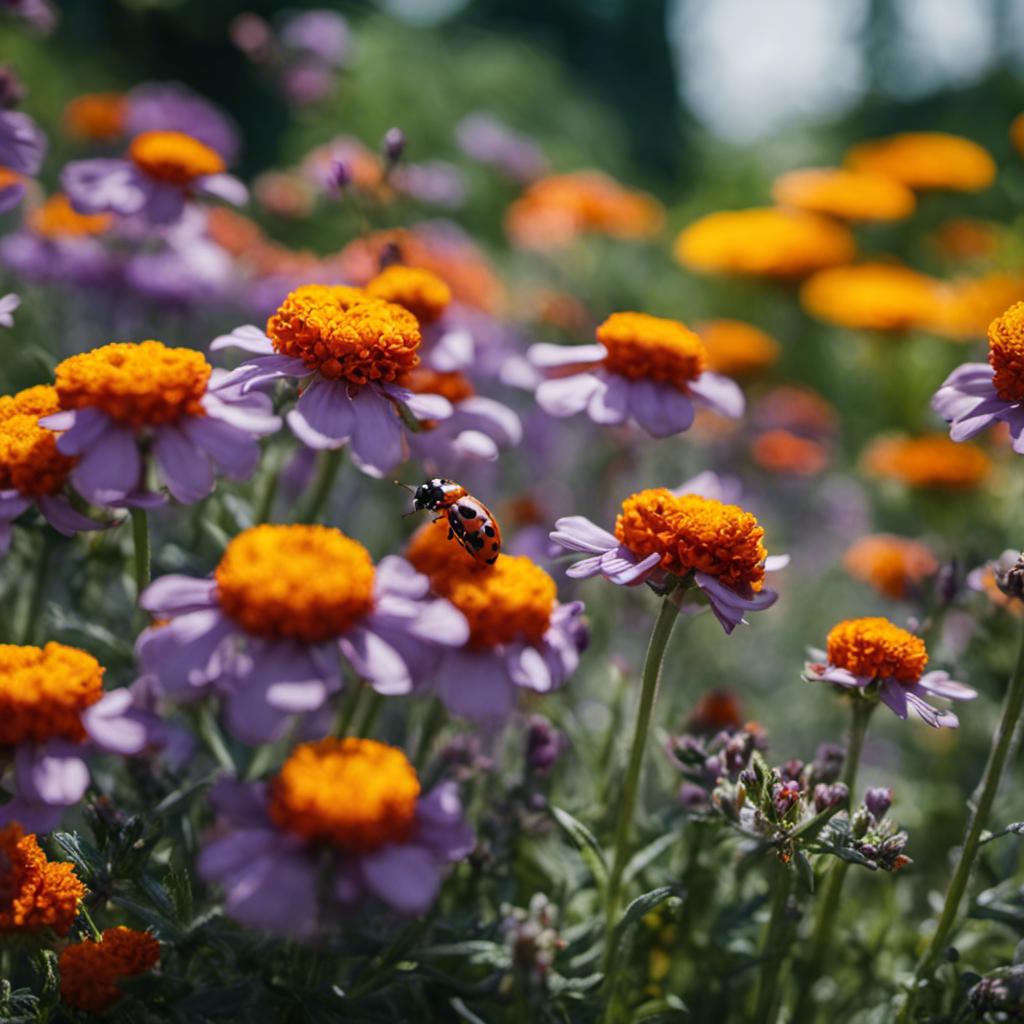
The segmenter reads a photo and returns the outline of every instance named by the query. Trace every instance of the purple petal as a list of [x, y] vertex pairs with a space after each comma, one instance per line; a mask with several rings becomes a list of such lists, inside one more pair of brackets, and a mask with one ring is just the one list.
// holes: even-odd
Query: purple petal
[[133, 707], [133, 697], [130, 689], [122, 688], [107, 693], [96, 703], [87, 708], [81, 715], [82, 724], [92, 740], [107, 751], [127, 755], [137, 753], [144, 749], [148, 741], [148, 731], [144, 725], [125, 714]]
[[248, 202], [249, 195], [246, 186], [237, 177], [224, 173], [197, 177], [192, 185], [199, 194], [218, 198], [237, 206], [241, 206]]
[[15, 750], [15, 771], [20, 794], [31, 802], [67, 806], [77, 803], [84, 794], [89, 782], [89, 771], [84, 761], [71, 744], [51, 741], [42, 747], [31, 743], [19, 744]]
[[219, 646], [237, 627], [217, 609], [192, 611], [179, 616], [167, 624], [145, 629], [136, 642], [136, 651], [144, 670], [158, 677], [162, 686], [170, 693], [187, 697], [194, 688], [202, 687], [210, 682], [211, 664]]
[[407, 561], [399, 556], [389, 555], [382, 559], [376, 568], [374, 585], [375, 599], [390, 593], [396, 593], [406, 597], [418, 598], [426, 596], [430, 591], [430, 583], [428, 578], [420, 573]]
[[77, 531], [103, 529], [114, 524], [98, 522], [87, 517], [73, 509], [64, 498], [56, 496], [41, 496], [38, 500], [39, 509], [50, 525], [66, 536], [71, 536]]
[[586, 579], [601, 574], [603, 558], [603, 554], [590, 557], [568, 566], [565, 570], [566, 575], [571, 578], [578, 579]]
[[440, 372], [451, 372], [461, 370], [472, 364], [474, 353], [474, 344], [472, 334], [465, 328], [446, 331], [430, 349], [427, 359], [431, 367]]
[[572, 376], [543, 381], [538, 386], [534, 395], [538, 405], [548, 414], [557, 417], [567, 417], [580, 412], [586, 408], [595, 392], [606, 389], [605, 383], [595, 375], [588, 373], [581, 373]]
[[967, 701], [975, 699], [978, 695], [977, 691], [971, 687], [950, 678], [947, 672], [938, 670], [924, 674], [912, 690], [917, 687], [941, 697], [958, 701]]
[[417, 844], [429, 847], [436, 855], [448, 860], [457, 860], [469, 855], [475, 847], [476, 841], [474, 830], [465, 819], [456, 783], [446, 782], [437, 786], [419, 800], [416, 809], [416, 824], [413, 838]]
[[216, 606], [215, 592], [218, 586], [213, 579], [201, 579], [179, 574], [169, 574], [156, 579], [139, 597], [139, 606], [157, 617], [175, 616], [187, 612], [209, 609]]
[[619, 548], [619, 541], [614, 535], [599, 527], [584, 516], [576, 515], [557, 519], [555, 529], [550, 535], [551, 540], [564, 547], [574, 550], [597, 554], [601, 554]]
[[377, 692], [387, 695], [405, 694], [411, 692], [412, 682], [408, 667], [395, 648], [369, 629], [358, 626], [349, 630], [345, 637], [340, 639], [339, 646], [357, 674], [368, 680]]
[[[653, 570], [657, 569], [661, 561], [661, 555], [655, 552], [638, 562], [631, 560], [636, 557], [632, 552], [628, 552], [630, 557], [624, 557], [625, 554], [605, 555], [603, 559], [602, 572], [611, 583], [627, 586], [634, 583], [643, 581]], [[622, 549], [623, 553], [628, 549]]]
[[146, 191], [145, 215], [153, 225], [170, 225], [180, 220], [186, 210], [186, 200], [184, 191], [176, 185], [149, 178], [142, 186]]
[[687, 385], [689, 392], [699, 399], [713, 411], [725, 417], [738, 418], [744, 414], [745, 400], [742, 391], [735, 381], [728, 377], [710, 372], [704, 372], [698, 378]]
[[414, 843], [399, 845], [389, 843], [371, 852], [361, 855], [359, 859], [362, 873], [367, 889], [394, 909], [407, 914], [425, 913], [432, 905], [440, 888], [440, 870], [435, 858], [428, 850]]
[[593, 422], [604, 425], [613, 425], [622, 423], [628, 418], [631, 382], [615, 374], [608, 374], [605, 380], [605, 387], [595, 390], [587, 405], [587, 415]]
[[347, 384], [315, 378], [300, 396], [294, 410], [288, 414], [287, 420], [294, 433], [305, 443], [311, 447], [320, 448], [339, 447], [348, 441], [355, 427], [357, 411], [353, 399], [349, 396]]
[[[95, 504], [103, 504], [109, 497], [126, 494], [138, 487], [142, 469], [142, 461], [134, 432], [131, 428], [119, 425], [112, 425], [83, 452], [80, 460], [71, 472], [71, 482], [77, 491]], [[62, 439], [70, 436], [66, 433], [58, 442], [58, 449]]]
[[644, 378], [630, 381], [629, 392], [629, 411], [640, 427], [653, 437], [663, 438], [683, 432], [691, 426], [694, 418], [694, 406], [689, 396], [670, 385]]
[[446, 651], [438, 671], [437, 694], [450, 712], [482, 725], [500, 725], [508, 719], [515, 707], [515, 685], [510, 677], [503, 656], [487, 651], [476, 652], [463, 649]]
[[572, 367], [587, 368], [603, 363], [609, 351], [601, 344], [594, 344], [574, 346], [557, 345], [545, 343], [539, 343], [530, 346], [525, 355], [531, 364], [540, 369], [552, 369], [565, 370]]
[[879, 692], [880, 699], [901, 719], [907, 719], [907, 691], [894, 679], [889, 677], [881, 681]]
[[507, 662], [510, 676], [517, 685], [543, 693], [549, 692], [555, 687], [556, 682], [544, 657], [535, 647], [521, 645], [507, 651]]
[[219, 336], [212, 341], [209, 347], [210, 352], [232, 348], [236, 348], [259, 355], [271, 355], [275, 352], [272, 341], [264, 331], [254, 325], [244, 325], [237, 328], [228, 334]]
[[936, 709], [911, 690], [905, 693], [907, 703], [926, 723], [935, 728], [947, 727], [954, 728], [958, 727], [959, 721], [956, 715], [949, 711]]
[[60, 175], [61, 184], [76, 212], [90, 214], [112, 212], [128, 215], [139, 213], [147, 202], [149, 193], [134, 168], [122, 159], [94, 159], [72, 162], [66, 165]]
[[63, 432], [57, 441], [58, 450], [65, 455], [71, 456], [80, 454], [93, 444], [109, 428], [113, 427], [113, 422], [105, 413], [93, 408], [84, 408], [79, 410], [67, 411], [40, 418], [39, 424], [48, 429]]
[[452, 445], [455, 451], [460, 455], [467, 458], [483, 461], [494, 461], [499, 457], [500, 450], [496, 442], [488, 435], [476, 430], [466, 430], [461, 432], [452, 439]]
[[154, 454], [171, 494], [183, 504], [195, 503], [213, 491], [214, 485], [214, 475], [212, 463], [208, 456], [194, 445], [180, 427], [173, 423], [160, 426], [154, 430]]
[[244, 480], [251, 476], [258, 466], [260, 455], [259, 444], [250, 436], [242, 432], [236, 427], [209, 416], [182, 417], [178, 424], [190, 443], [200, 449], [213, 460], [221, 471], [234, 480]]
[[491, 434], [497, 433], [497, 438], [501, 443], [512, 446], [519, 444], [523, 435], [522, 424], [518, 415], [508, 407], [492, 399], [477, 395], [468, 398], [459, 403], [458, 410], [460, 417], [468, 417], [470, 424], [475, 424], [486, 433]]
[[11, 522], [33, 505], [33, 498], [21, 495], [17, 490], [0, 491], [0, 520]]
[[354, 429], [350, 439], [351, 449], [354, 459], [363, 471], [372, 476], [381, 477], [404, 459], [402, 424], [391, 402], [370, 384], [362, 387], [351, 402], [355, 416]]

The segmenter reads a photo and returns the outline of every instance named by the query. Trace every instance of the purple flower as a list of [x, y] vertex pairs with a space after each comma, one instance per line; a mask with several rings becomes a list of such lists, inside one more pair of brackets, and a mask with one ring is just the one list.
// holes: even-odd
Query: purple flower
[[390, 179], [397, 191], [423, 203], [451, 209], [458, 209], [465, 201], [465, 183], [461, 172], [453, 165], [444, 161], [432, 161], [404, 165], [395, 169]]
[[[403, 915], [426, 913], [435, 900], [447, 864], [466, 857], [476, 844], [473, 830], [464, 819], [455, 783], [443, 783], [422, 796], [416, 774], [401, 751], [369, 740], [349, 739], [299, 745], [270, 784], [222, 781], [209, 792], [210, 799], [223, 820], [199, 853], [198, 870], [203, 879], [224, 889], [226, 913], [247, 925], [302, 939], [311, 939], [341, 911], [358, 908], [373, 896]], [[297, 799], [294, 789], [305, 784], [308, 800]], [[326, 864], [328, 886], [321, 885]]]
[[398, 411], [401, 405], [417, 420], [447, 420], [454, 412], [451, 403], [439, 394], [416, 394], [395, 382], [398, 365], [412, 370], [421, 338], [415, 317], [397, 305], [367, 296], [361, 289], [315, 285], [294, 290], [267, 324], [270, 336], [254, 326], [245, 326], [213, 341], [211, 351], [235, 347], [256, 355], [233, 371], [229, 379], [239, 384], [245, 393], [287, 377], [301, 381], [298, 401], [285, 418], [298, 438], [313, 449], [332, 449], [348, 445], [355, 465], [368, 475], [380, 478], [407, 457], [405, 431]]
[[647, 434], [661, 439], [687, 430], [694, 420], [695, 404], [703, 405], [724, 416], [738, 418], [744, 411], [744, 397], [738, 385], [730, 379], [704, 370], [708, 358], [699, 337], [680, 323], [639, 313], [616, 313], [597, 328], [598, 344], [577, 346], [532, 345], [526, 358], [547, 377], [536, 387], [536, 402], [551, 416], [566, 417], [585, 410], [593, 422], [606, 425], [621, 424], [632, 418]]
[[243, 392], [239, 384], [229, 382], [224, 371], [211, 371], [202, 355], [188, 349], [170, 349], [152, 340], [138, 345], [114, 344], [67, 359], [56, 367], [57, 388], [82, 400], [79, 407], [44, 417], [40, 425], [61, 433], [56, 446], [63, 455], [79, 457], [70, 479], [76, 490], [95, 505], [154, 500], [146, 491], [144, 450], [149, 450], [171, 494], [183, 504], [199, 501], [213, 490], [217, 470], [238, 481], [249, 478], [259, 461], [258, 437], [280, 429], [280, 420], [272, 414], [272, 402], [264, 394]]
[[125, 95], [125, 130], [132, 137], [151, 131], [178, 132], [192, 137], [220, 154], [228, 165], [235, 164], [240, 146], [238, 129], [227, 116], [206, 99], [183, 84], [176, 82], [147, 82], [134, 87]]
[[21, 298], [13, 292], [0, 297], [0, 326], [11, 328], [14, 322], [12, 314], [21, 305]]
[[159, 578], [141, 595], [141, 606], [167, 623], [145, 630], [136, 647], [143, 671], [156, 677], [165, 693], [180, 699], [195, 698], [212, 691], [223, 696], [229, 729], [245, 742], [260, 743], [276, 735], [291, 716], [315, 712], [342, 688], [343, 662], [382, 694], [408, 694], [419, 675], [431, 669], [444, 648], [464, 644], [469, 632], [464, 618], [449, 602], [430, 596], [428, 581], [400, 558], [388, 556], [375, 569], [363, 547], [332, 528], [298, 526], [264, 526], [244, 531], [231, 541], [211, 580], [175, 575]]
[[188, 200], [198, 196], [219, 198], [236, 205], [244, 205], [249, 195], [241, 180], [225, 173], [224, 158], [213, 149], [189, 135], [174, 131], [147, 131], [131, 140], [128, 159], [92, 159], [69, 163], [61, 173], [61, 182], [76, 211], [87, 214], [110, 213], [139, 218], [151, 226], [163, 226], [179, 220], [185, 211]]
[[[551, 541], [589, 556], [565, 570], [571, 578], [588, 578], [599, 575], [617, 585], [634, 586], [647, 582], [658, 592], [674, 589], [681, 581], [686, 591], [696, 585], [727, 634], [744, 621], [744, 614], [772, 607], [779, 595], [761, 586], [764, 573], [779, 570], [789, 563], [789, 555], [767, 556], [759, 540], [764, 533], [753, 516], [734, 505], [684, 488], [695, 487], [720, 495], [726, 485], [713, 474], [705, 472], [675, 492], [662, 488], [640, 492], [625, 501], [615, 530], [622, 540], [580, 515], [557, 519]], [[692, 614], [702, 609], [703, 603], [684, 596], [679, 602], [683, 611]], [[708, 542], [709, 535], [717, 529], [719, 542], [712, 547]]]
[[310, 9], [289, 18], [280, 32], [280, 42], [286, 48], [313, 56], [332, 68], [341, 68], [348, 62], [351, 44], [347, 21], [335, 11], [324, 9]]
[[921, 674], [927, 658], [923, 640], [880, 617], [849, 620], [839, 623], [829, 634], [826, 652], [811, 650], [812, 661], [805, 666], [804, 678], [810, 681], [823, 681], [854, 691], [856, 697], [882, 701], [898, 718], [905, 719], [910, 709], [932, 727], [957, 727], [959, 723], [956, 715], [949, 711], [936, 709], [924, 698], [934, 696], [956, 701], [971, 701], [978, 695], [974, 689], [950, 678], [948, 672], [937, 670]]
[[39, 173], [47, 148], [47, 142], [44, 134], [32, 118], [20, 111], [0, 110], [0, 168], [5, 168], [18, 174], [33, 175]]
[[514, 182], [527, 184], [543, 175], [547, 169], [547, 161], [539, 147], [529, 138], [513, 131], [488, 112], [478, 111], [463, 118], [455, 127], [457, 143], [467, 156], [482, 163], [494, 166]]

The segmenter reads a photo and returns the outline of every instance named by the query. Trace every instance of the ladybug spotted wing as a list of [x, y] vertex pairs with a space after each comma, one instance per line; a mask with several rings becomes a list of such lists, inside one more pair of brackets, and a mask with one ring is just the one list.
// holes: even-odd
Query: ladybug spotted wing
[[459, 542], [474, 558], [487, 564], [494, 564], [500, 552], [501, 544], [500, 530], [493, 516], [484, 504], [470, 494], [466, 494], [448, 506], [445, 511], [451, 536]]

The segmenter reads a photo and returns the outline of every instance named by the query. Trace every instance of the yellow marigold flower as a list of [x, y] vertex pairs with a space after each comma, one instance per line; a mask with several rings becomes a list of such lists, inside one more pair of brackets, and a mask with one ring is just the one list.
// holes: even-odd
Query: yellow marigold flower
[[703, 343], [707, 354], [707, 368], [714, 372], [737, 378], [751, 376], [763, 371], [777, 362], [781, 352], [781, 347], [776, 339], [766, 332], [753, 325], [733, 319], [719, 319], [696, 325], [695, 330]]
[[408, 310], [423, 324], [431, 323], [439, 319], [451, 301], [452, 295], [451, 290], [445, 281], [433, 272], [422, 268], [395, 264], [388, 267], [366, 284], [365, 289], [370, 296], [394, 303]]
[[470, 628], [468, 647], [478, 649], [491, 648], [519, 641], [540, 645], [551, 622], [551, 616], [556, 604], [557, 588], [551, 576], [525, 556], [511, 556], [500, 554], [493, 566], [480, 563], [448, 540], [446, 522], [439, 520], [422, 527], [410, 542], [406, 555], [410, 563], [419, 571], [430, 578], [434, 591], [451, 602], [466, 617]]
[[896, 479], [910, 486], [955, 492], [966, 492], [979, 486], [991, 471], [991, 459], [981, 448], [968, 442], [954, 442], [948, 436], [935, 434], [914, 438], [887, 437], [879, 438], [868, 446], [862, 457], [865, 470], [874, 475]]
[[72, 865], [48, 861], [38, 844], [35, 835], [25, 835], [20, 824], [12, 823], [0, 829], [0, 934], [36, 930], [48, 927], [61, 936], [67, 935], [78, 912], [78, 903], [86, 894], [86, 888], [77, 877]]
[[803, 211], [774, 208], [756, 208], [736, 211], [722, 211], [710, 214], [689, 225], [676, 239], [673, 252], [677, 261], [687, 268], [700, 272], [748, 275], [775, 278], [799, 278], [824, 268], [848, 263], [855, 254], [854, 238], [847, 227], [821, 216]]
[[301, 359], [308, 368], [332, 380], [344, 379], [359, 385], [372, 381], [393, 382], [418, 365], [417, 351], [421, 338], [417, 321], [406, 309], [381, 299], [374, 298], [361, 289], [338, 286], [310, 285], [294, 290], [268, 322], [267, 333], [278, 353]]
[[160, 959], [160, 944], [151, 934], [121, 927], [104, 930], [99, 941], [87, 940], [64, 949], [57, 960], [61, 979], [61, 997], [68, 1006], [91, 1013], [101, 1013], [123, 995], [117, 984], [118, 979], [139, 975], [156, 966]]
[[909, 684], [920, 679], [928, 660], [928, 656], [922, 639], [880, 617], [848, 620], [840, 623], [828, 634], [826, 648], [829, 664], [846, 670], [857, 676], [880, 678], [890, 677]]
[[365, 548], [336, 529], [317, 525], [261, 525], [240, 533], [229, 544], [213, 574], [217, 584], [217, 600], [222, 610], [248, 633], [272, 637], [294, 637], [308, 643], [320, 643], [344, 633], [373, 609], [374, 565]]
[[772, 473], [802, 476], [812, 476], [820, 472], [827, 466], [829, 458], [828, 452], [822, 444], [815, 440], [801, 437], [785, 429], [776, 429], [763, 432], [751, 444], [751, 454], [754, 461], [764, 469]]
[[64, 128], [68, 135], [83, 141], [110, 142], [120, 138], [125, 132], [125, 116], [127, 105], [124, 94], [113, 92], [101, 92], [81, 95], [73, 99], [65, 106], [62, 119]]
[[935, 310], [942, 293], [942, 282], [900, 265], [876, 262], [824, 270], [810, 277], [801, 287], [800, 300], [805, 310], [820, 319], [849, 328], [896, 332], [929, 324], [935, 320]]
[[1024, 302], [1018, 302], [991, 323], [988, 329], [989, 347], [988, 360], [994, 371], [993, 384], [999, 397], [1009, 402], [1017, 402], [1024, 398]]
[[992, 272], [977, 278], [966, 278], [951, 282], [944, 290], [934, 315], [935, 329], [945, 336], [958, 340], [970, 340], [985, 336], [992, 321], [1012, 305], [1024, 298], [1024, 274], [1005, 272]]
[[34, 233], [49, 239], [89, 237], [101, 234], [107, 230], [113, 220], [109, 214], [86, 215], [75, 212], [66, 195], [58, 194], [48, 198], [44, 204], [31, 211], [28, 217], [28, 226]]
[[84, 741], [86, 733], [81, 721], [81, 713], [103, 696], [102, 682], [104, 670], [92, 656], [78, 649], [51, 642], [44, 648], [0, 644], [0, 746], [30, 741], [41, 743], [53, 738], [62, 738], [76, 742]]
[[68, 411], [93, 407], [107, 414], [111, 419], [132, 427], [153, 426], [172, 422], [183, 416], [201, 416], [206, 414], [200, 400], [205, 396], [212, 368], [201, 353], [185, 348], [171, 348], [151, 339], [140, 344], [115, 343], [65, 359], [55, 368], [55, 381], [62, 408]]
[[680, 577], [694, 571], [705, 573], [729, 587], [748, 585], [756, 592], [763, 584], [766, 551], [762, 543], [764, 532], [753, 515], [736, 506], [692, 494], [679, 496], [664, 488], [641, 491], [626, 499], [615, 525], [614, 536], [639, 557], [645, 558], [656, 552], [661, 555], [660, 567]]
[[839, 168], [808, 168], [785, 173], [774, 181], [771, 192], [772, 200], [781, 206], [787, 206], [850, 221], [894, 221], [906, 218], [914, 211], [916, 204], [914, 193], [902, 183], [889, 176], [848, 170]]
[[852, 170], [889, 176], [916, 190], [945, 190], [965, 192], [977, 192], [989, 187], [995, 179], [996, 163], [983, 147], [965, 137], [937, 132], [907, 132], [860, 143], [847, 151], [843, 163]]
[[905, 597], [909, 589], [926, 577], [937, 571], [938, 563], [929, 548], [923, 543], [890, 534], [875, 534], [862, 537], [849, 547], [843, 557], [843, 566], [850, 575], [870, 584], [887, 597], [897, 600]]
[[224, 160], [215, 150], [187, 134], [174, 131], [148, 131], [133, 138], [129, 146], [129, 158], [148, 176], [159, 181], [176, 186], [187, 186], [196, 178], [224, 173], [226, 166]]
[[698, 335], [677, 321], [637, 312], [614, 313], [598, 327], [596, 333], [597, 339], [608, 351], [603, 363], [609, 371], [633, 380], [643, 378], [671, 383], [682, 390], [703, 373], [707, 365], [707, 353]]
[[60, 406], [57, 390], [49, 385], [40, 385], [11, 396], [0, 397], [0, 490], [16, 489], [24, 496], [37, 497], [55, 494], [62, 489], [72, 468], [78, 460], [58, 453], [55, 433], [38, 425], [39, 417], [59, 412]]
[[312, 840], [325, 841], [352, 853], [368, 852], [388, 843], [406, 843], [412, 835], [420, 785], [415, 771], [401, 750], [371, 740], [351, 738], [341, 739], [328, 738], [318, 742], [301, 744], [293, 751], [268, 787], [268, 808], [271, 819], [280, 827]]

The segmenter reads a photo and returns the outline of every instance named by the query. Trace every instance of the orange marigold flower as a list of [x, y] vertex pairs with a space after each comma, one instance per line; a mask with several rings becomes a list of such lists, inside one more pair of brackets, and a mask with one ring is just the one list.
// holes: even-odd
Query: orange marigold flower
[[894, 221], [906, 218], [914, 211], [916, 204], [914, 193], [905, 185], [889, 176], [848, 170], [839, 168], [810, 168], [789, 172], [776, 179], [771, 190], [772, 199], [778, 204], [851, 221]]
[[603, 365], [610, 371], [632, 380], [644, 378], [671, 383], [684, 392], [687, 384], [697, 379], [707, 367], [707, 354], [698, 335], [676, 320], [661, 318], [638, 312], [621, 312], [610, 315], [596, 330], [596, 338], [607, 350]]
[[0, 934], [37, 930], [48, 927], [61, 936], [67, 935], [78, 912], [78, 903], [86, 894], [86, 888], [76, 875], [72, 865], [48, 861], [33, 834], [25, 835], [20, 824], [12, 823], [0, 829]]
[[455, 405], [476, 394], [475, 389], [469, 379], [457, 371], [441, 372], [420, 366], [414, 369], [401, 380], [402, 385], [415, 393], [428, 393], [442, 395]]
[[995, 179], [996, 165], [992, 157], [983, 147], [964, 137], [936, 132], [907, 132], [860, 143], [847, 151], [843, 163], [852, 170], [889, 176], [916, 190], [945, 190], [965, 192], [977, 192], [989, 187]]
[[968, 442], [954, 442], [948, 436], [935, 434], [916, 438], [898, 437], [881, 437], [871, 443], [862, 455], [864, 470], [874, 475], [899, 480], [912, 487], [925, 488], [954, 492], [965, 492], [977, 488], [991, 471], [991, 460], [984, 450]]
[[408, 310], [423, 324], [435, 322], [443, 315], [452, 298], [451, 288], [438, 275], [426, 269], [394, 264], [388, 267], [366, 284], [365, 289], [369, 295], [397, 304]]
[[902, 682], [913, 683], [920, 679], [928, 658], [923, 640], [903, 629], [895, 626], [882, 617], [849, 620], [839, 623], [828, 635], [826, 648], [829, 664], [846, 670], [857, 676], [880, 678], [892, 677]]
[[101, 92], [81, 95], [73, 99], [65, 106], [62, 119], [64, 128], [68, 135], [83, 141], [111, 142], [121, 137], [125, 132], [125, 118], [127, 103], [123, 94], [114, 92]]
[[829, 457], [827, 449], [818, 441], [801, 437], [782, 428], [763, 432], [751, 444], [751, 454], [755, 462], [764, 469], [772, 473], [802, 476], [812, 476], [822, 471], [828, 465]]
[[224, 173], [226, 167], [223, 157], [210, 147], [189, 135], [174, 131], [147, 131], [133, 138], [129, 146], [129, 157], [141, 171], [153, 179], [177, 186], [186, 186], [196, 178]]
[[139, 975], [156, 966], [160, 959], [160, 944], [151, 934], [122, 927], [105, 929], [99, 941], [89, 940], [68, 947], [59, 955], [58, 966], [61, 978], [61, 997], [66, 1004], [77, 1009], [93, 1013], [103, 1012], [123, 995], [117, 984], [118, 979]]
[[803, 211], [774, 208], [756, 208], [744, 210], [715, 212], [697, 220], [682, 231], [675, 241], [673, 253], [677, 261], [687, 268], [700, 272], [748, 275], [772, 278], [800, 278], [820, 269], [848, 263], [856, 253], [854, 239], [848, 228], [824, 217]]
[[1000, 398], [1008, 402], [1017, 402], [1024, 398], [1024, 302], [1018, 302], [991, 323], [988, 329], [989, 347], [988, 360], [994, 371], [993, 384]]
[[923, 543], [890, 534], [875, 534], [862, 537], [849, 547], [843, 557], [843, 566], [850, 575], [870, 584], [890, 599], [901, 599], [924, 578], [937, 571], [938, 563], [929, 548]]
[[28, 216], [28, 225], [31, 230], [42, 237], [50, 239], [87, 237], [102, 234], [108, 229], [113, 219], [109, 214], [86, 215], [75, 212], [66, 195], [58, 194], [50, 197], [40, 206], [32, 210]]
[[707, 354], [707, 366], [711, 371], [736, 378], [751, 376], [763, 371], [777, 362], [781, 352], [781, 347], [776, 339], [766, 332], [753, 325], [733, 319], [719, 319], [696, 325], [695, 330], [703, 343]]
[[1024, 274], [997, 271], [975, 278], [967, 278], [953, 281], [944, 290], [933, 317], [937, 332], [956, 340], [971, 340], [985, 336], [993, 320], [1024, 297]]
[[744, 723], [741, 700], [738, 695], [732, 691], [719, 689], [705, 692], [700, 698], [687, 720], [687, 732], [714, 735], [724, 729], [733, 730], [739, 729]]
[[0, 396], [0, 490], [15, 489], [25, 496], [38, 497], [55, 494], [62, 489], [77, 459], [59, 454], [56, 443], [56, 434], [38, 425], [38, 418], [60, 411], [60, 402], [56, 389], [47, 385], [40, 385], [11, 396]]
[[874, 262], [824, 270], [810, 277], [800, 289], [800, 302], [808, 312], [822, 320], [849, 328], [896, 332], [927, 325], [934, 321], [936, 308], [942, 293], [942, 283], [936, 279], [899, 265]]

